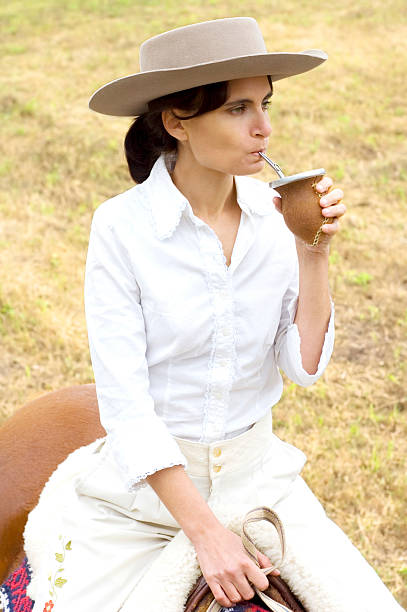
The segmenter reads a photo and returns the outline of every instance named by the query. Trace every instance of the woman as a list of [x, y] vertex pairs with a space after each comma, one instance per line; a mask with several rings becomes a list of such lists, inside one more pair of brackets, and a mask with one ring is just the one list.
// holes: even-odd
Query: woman
[[[88, 332], [102, 423], [107, 431], [107, 438], [78, 450], [61, 465], [44, 490], [37, 508], [31, 513], [26, 530], [27, 553], [34, 572], [31, 594], [36, 601], [35, 610], [137, 610], [137, 588], [146, 572], [181, 528], [193, 545], [202, 571], [217, 601], [226, 608], [253, 596], [253, 585], [264, 590], [269, 582], [256, 564], [246, 555], [239, 537], [221, 523], [219, 517], [226, 507], [247, 510], [260, 504], [275, 508], [285, 525], [288, 541], [307, 551], [315, 572], [325, 572], [333, 610], [401, 610], [374, 572], [339, 529], [328, 518], [299, 475], [305, 460], [301, 451], [279, 440], [272, 432], [270, 407], [277, 403], [282, 393], [281, 367], [294, 382], [306, 386], [318, 379], [329, 361], [333, 343], [333, 316], [328, 285], [328, 246], [345, 211], [341, 189], [332, 189], [332, 180], [325, 176], [318, 184], [323, 215], [334, 222], [323, 226], [323, 240], [313, 248], [290, 234], [280, 215], [278, 194], [250, 176], [262, 170], [271, 129], [268, 110], [274, 81], [314, 68], [327, 58], [319, 51], [290, 54], [268, 54], [255, 21], [246, 17], [194, 24], [147, 40], [140, 49], [142, 72], [111, 82], [93, 94], [90, 107], [106, 114], [138, 116], [126, 135], [125, 146], [130, 173], [138, 185], [101, 205], [93, 218], [86, 270], [85, 297]], [[47, 531], [38, 542], [39, 523], [47, 515]], [[270, 560], [258, 551], [259, 566], [268, 567]]]

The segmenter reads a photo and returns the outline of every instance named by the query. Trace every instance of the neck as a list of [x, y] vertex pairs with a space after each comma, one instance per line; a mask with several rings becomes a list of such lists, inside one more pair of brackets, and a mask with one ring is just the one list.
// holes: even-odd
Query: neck
[[188, 200], [195, 215], [204, 220], [215, 221], [224, 213], [237, 206], [236, 193], [233, 175], [226, 174], [203, 166], [197, 162], [190, 152], [186, 152], [180, 147], [172, 177], [173, 182]]

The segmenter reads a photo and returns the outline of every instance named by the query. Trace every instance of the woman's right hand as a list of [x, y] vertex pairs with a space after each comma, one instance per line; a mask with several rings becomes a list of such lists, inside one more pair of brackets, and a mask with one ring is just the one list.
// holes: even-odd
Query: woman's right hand
[[[224, 527], [217, 518], [181, 465], [157, 471], [146, 479], [178, 523], [192, 543], [196, 551], [201, 570], [216, 600], [224, 607], [230, 607], [243, 600], [250, 599], [255, 595], [251, 584], [264, 591], [268, 586], [268, 579], [246, 552], [240, 537]], [[257, 550], [257, 556], [260, 567], [264, 568], [272, 565], [268, 557]], [[279, 571], [274, 569], [273, 574], [278, 575]]]
[[[215, 598], [219, 604], [225, 607], [230, 607], [243, 600], [250, 600], [255, 594], [251, 584], [255, 585], [260, 590], [264, 590], [269, 586], [268, 579], [246, 552], [240, 537], [220, 524], [215, 530], [211, 530], [211, 534], [206, 534], [197, 541], [193, 541], [202, 573]], [[268, 567], [272, 565], [267, 556], [258, 551], [258, 560], [261, 567]], [[273, 574], [278, 575], [279, 571], [274, 569]]]

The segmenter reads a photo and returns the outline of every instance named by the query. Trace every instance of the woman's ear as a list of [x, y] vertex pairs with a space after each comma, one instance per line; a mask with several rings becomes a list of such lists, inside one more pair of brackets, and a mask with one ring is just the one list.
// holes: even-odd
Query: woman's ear
[[188, 140], [188, 136], [185, 130], [183, 125], [183, 121], [177, 117], [171, 110], [164, 110], [161, 115], [164, 127], [169, 134], [179, 141], [184, 141]]

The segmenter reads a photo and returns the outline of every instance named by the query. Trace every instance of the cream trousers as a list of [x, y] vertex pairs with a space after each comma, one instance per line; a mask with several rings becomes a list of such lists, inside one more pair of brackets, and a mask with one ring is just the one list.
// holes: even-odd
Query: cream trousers
[[[75, 451], [61, 464], [45, 487], [37, 507], [30, 513], [25, 533], [26, 552], [33, 571], [33, 578], [29, 593], [35, 601], [34, 612], [119, 612], [142, 612], [137, 603], [137, 586], [148, 570], [179, 531], [179, 526], [149, 485], [130, 493], [125, 488], [107, 443], [103, 439]], [[247, 431], [234, 438], [210, 444], [195, 443], [175, 438], [188, 462], [187, 472], [201, 493], [216, 513], [244, 513], [254, 507], [264, 505], [273, 508], [279, 515], [285, 528], [287, 543], [312, 569], [316, 577], [323, 576], [329, 598], [329, 606], [314, 600], [310, 612], [324, 612], [329, 609], [341, 612], [402, 612], [401, 608], [373, 570], [345, 535], [326, 515], [321, 505], [299, 475], [306, 459], [301, 451], [277, 438], [272, 432], [272, 421], [270, 412]]]

